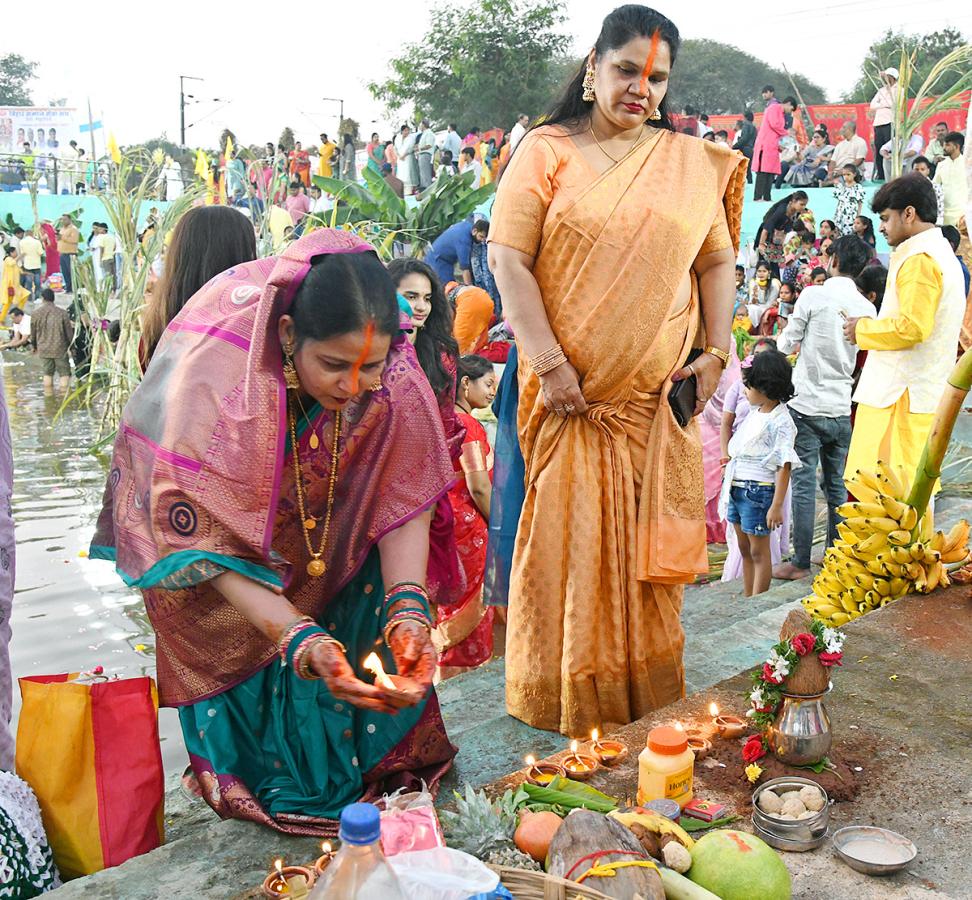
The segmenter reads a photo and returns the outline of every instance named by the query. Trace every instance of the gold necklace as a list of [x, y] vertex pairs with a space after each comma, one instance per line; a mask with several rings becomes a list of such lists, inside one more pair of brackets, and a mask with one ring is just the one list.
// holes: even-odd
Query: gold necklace
[[629, 150], [620, 158], [616, 158], [607, 152], [597, 137], [592, 122], [590, 129], [593, 138], [601, 152], [615, 163], [619, 163], [629, 155], [650, 137], [650, 133], [637, 139]]
[[[319, 448], [320, 442], [316, 430], [312, 428], [310, 437], [308, 442], [310, 449], [315, 450]], [[301, 412], [308, 427], [311, 427], [311, 422], [302, 402], [299, 391], [295, 391], [295, 396], [300, 407]]]
[[335, 414], [331, 455], [331, 470], [329, 483], [327, 504], [320, 547], [315, 553], [308, 533], [316, 528], [317, 520], [306, 513], [303, 478], [300, 462], [296, 428], [296, 416], [292, 406], [288, 413], [298, 509], [302, 526], [302, 531], [307, 549], [311, 558], [306, 567], [307, 573], [312, 577], [319, 577], [326, 572], [326, 565], [322, 559], [326, 546], [332, 514], [338, 469], [338, 443], [340, 435], [342, 419], [340, 409]]

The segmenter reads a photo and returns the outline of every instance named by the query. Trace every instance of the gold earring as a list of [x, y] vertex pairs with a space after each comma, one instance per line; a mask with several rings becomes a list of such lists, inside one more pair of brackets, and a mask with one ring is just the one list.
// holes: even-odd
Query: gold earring
[[583, 90], [582, 97], [583, 102], [591, 103], [595, 101], [596, 97], [594, 89], [595, 77], [595, 71], [593, 66], [589, 63], [587, 67], [584, 79], [582, 85]]
[[285, 383], [287, 390], [298, 390], [300, 387], [300, 382], [293, 358], [293, 352], [294, 348], [293, 343], [288, 343], [284, 349], [284, 355], [283, 374]]
[[662, 120], [662, 115], [657, 107], [652, 114], [648, 118], [649, 121], [654, 121], [656, 122]]
[[380, 377], [370, 386], [369, 390], [373, 392], [379, 391], [382, 387], [382, 383]]

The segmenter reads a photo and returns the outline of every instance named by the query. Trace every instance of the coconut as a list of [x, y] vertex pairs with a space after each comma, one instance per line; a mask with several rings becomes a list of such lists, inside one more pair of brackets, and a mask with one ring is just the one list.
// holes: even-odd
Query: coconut
[[822, 810], [825, 804], [824, 796], [821, 790], [816, 786], [809, 785], [802, 788], [799, 793], [799, 797], [806, 809], [814, 812]]
[[772, 815], [778, 814], [782, 807], [782, 800], [776, 793], [771, 790], [765, 790], [759, 794], [758, 805], [761, 810], [766, 813]]
[[792, 894], [791, 877], [780, 856], [758, 837], [744, 832], [726, 829], [710, 832], [697, 841], [691, 850], [692, 866], [688, 873], [688, 879], [724, 900], [791, 900]]
[[791, 798], [783, 801], [781, 813], [797, 818], [808, 810], [799, 798]]

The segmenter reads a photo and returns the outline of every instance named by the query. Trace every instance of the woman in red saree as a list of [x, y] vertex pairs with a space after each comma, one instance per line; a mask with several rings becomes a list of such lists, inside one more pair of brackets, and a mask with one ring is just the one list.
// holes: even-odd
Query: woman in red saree
[[489, 408], [495, 396], [496, 378], [492, 363], [481, 356], [467, 355], [459, 359], [455, 407], [458, 418], [465, 430], [461, 456], [456, 465], [458, 479], [449, 494], [455, 520], [455, 536], [459, 557], [466, 583], [466, 593], [454, 604], [440, 606], [435, 641], [440, 654], [440, 674], [455, 674], [445, 670], [475, 667], [488, 661], [492, 654], [493, 607], [484, 607], [483, 598], [493, 462], [493, 453], [484, 428], [472, 414], [472, 410]]
[[[141, 589], [155, 633], [160, 702], [178, 709], [190, 760], [206, 801], [223, 817], [245, 818], [296, 834], [332, 834], [343, 806], [402, 785], [436, 784], [454, 757], [431, 685], [436, 663], [425, 583], [431, 510], [455, 480], [437, 405], [401, 327], [394, 286], [371, 247], [346, 231], [318, 230], [294, 243], [281, 256], [237, 265], [208, 282], [169, 323], [146, 374], [124, 410], [91, 557], [112, 560], [125, 582]], [[374, 651], [389, 670], [413, 679], [419, 700], [401, 710], [365, 669], [364, 659]]]
[[45, 271], [44, 280], [46, 283], [53, 273], [60, 273], [60, 255], [58, 251], [57, 240], [57, 235], [51, 223], [46, 221], [41, 223], [40, 228], [41, 233], [40, 236], [44, 249], [45, 261]]

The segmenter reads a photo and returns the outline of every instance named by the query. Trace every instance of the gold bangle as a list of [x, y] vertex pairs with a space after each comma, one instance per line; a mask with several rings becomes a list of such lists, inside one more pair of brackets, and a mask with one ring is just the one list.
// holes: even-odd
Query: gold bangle
[[730, 362], [730, 353], [714, 346], [705, 346], [704, 352], [717, 357], [721, 361], [723, 370], [727, 368]]
[[566, 355], [559, 343], [553, 347], [534, 357], [529, 359], [529, 363], [534, 372], [538, 377], [546, 374], [568, 361]]

